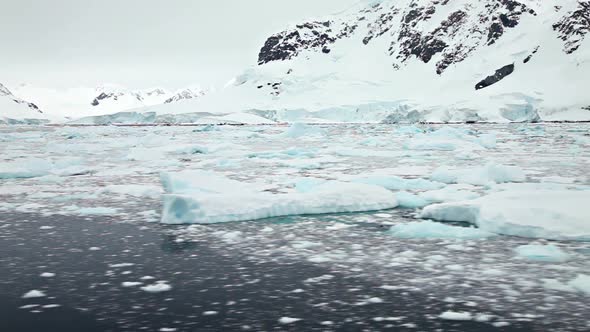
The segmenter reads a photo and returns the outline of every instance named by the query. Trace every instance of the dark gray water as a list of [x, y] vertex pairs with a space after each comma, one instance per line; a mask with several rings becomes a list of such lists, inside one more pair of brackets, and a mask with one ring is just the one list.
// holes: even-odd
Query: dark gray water
[[[544, 331], [559, 327], [526, 322], [512, 322], [510, 326], [498, 329], [487, 323], [446, 321], [434, 318], [444, 310], [469, 311], [470, 307], [435, 300], [417, 292], [385, 290], [366, 280], [328, 271], [303, 261], [296, 263], [260, 263], [243, 254], [227, 256], [210, 249], [207, 242], [178, 243], [158, 225], [148, 226], [116, 223], [104, 217], [87, 221], [69, 217], [49, 217], [21, 214], [10, 216], [3, 215], [0, 231], [0, 295], [0, 331], [144, 331], [172, 330], [181, 331], [284, 330], [351, 331], [406, 330], [483, 331], [494, 330], [517, 331]], [[165, 280], [173, 287], [171, 291], [154, 294], [135, 288], [121, 287], [122, 282], [138, 279], [143, 276], [153, 276], [159, 280]], [[380, 303], [358, 305], [359, 294], [369, 294], [384, 300]], [[22, 295], [32, 289], [45, 291], [48, 297], [21, 300]], [[301, 280], [331, 274], [332, 279], [302, 285]], [[282, 316], [302, 319], [289, 325], [278, 323]], [[40, 274], [49, 271], [56, 274], [53, 278], [41, 278]], [[42, 308], [52, 304], [59, 304], [57, 308]], [[111, 267], [122, 263], [130, 263], [122, 267]]]

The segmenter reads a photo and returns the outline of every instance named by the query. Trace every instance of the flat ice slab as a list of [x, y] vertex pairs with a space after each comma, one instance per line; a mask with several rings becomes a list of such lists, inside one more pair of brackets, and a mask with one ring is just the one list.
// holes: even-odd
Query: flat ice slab
[[442, 221], [467, 222], [477, 225], [483, 230], [499, 234], [536, 238], [557, 239], [590, 240], [590, 191], [556, 190], [509, 190], [502, 192], [498, 192], [473, 200], [432, 205], [425, 207], [421, 214], [421, 218]]
[[253, 220], [283, 216], [372, 211], [395, 208], [398, 204], [393, 193], [381, 187], [367, 184], [331, 181], [314, 186], [304, 193], [275, 194], [257, 190], [255, 185], [250, 186], [244, 183], [228, 179], [214, 173], [201, 172], [188, 173], [163, 173], [161, 179], [166, 193], [163, 197], [163, 209], [161, 222], [167, 224], [187, 224], [198, 223], [205, 224]]

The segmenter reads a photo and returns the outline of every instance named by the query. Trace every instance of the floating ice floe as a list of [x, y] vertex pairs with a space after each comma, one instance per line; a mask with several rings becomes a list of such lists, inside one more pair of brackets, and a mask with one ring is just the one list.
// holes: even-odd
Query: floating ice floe
[[360, 177], [352, 179], [353, 182], [368, 184], [373, 185], [380, 186], [387, 189], [394, 190], [431, 190], [443, 188], [445, 185], [439, 182], [435, 182], [423, 179], [409, 179], [396, 176], [371, 176], [369, 177]]
[[357, 183], [349, 183], [332, 181], [308, 188], [307, 192], [301, 193], [278, 194], [262, 191], [259, 186], [231, 180], [211, 172], [178, 173], [162, 173], [161, 178], [165, 192], [163, 196], [163, 209], [161, 222], [168, 224], [203, 223], [214, 223], [253, 220], [275, 217], [294, 215], [341, 213], [372, 211], [395, 208], [398, 204], [393, 193], [381, 187]]
[[494, 148], [496, 147], [496, 137], [492, 134], [485, 134], [478, 136], [467, 130], [449, 127], [444, 127], [435, 131], [423, 134], [418, 134], [404, 143], [404, 148], [408, 150], [426, 150], [443, 151], [466, 150], [482, 150]]
[[0, 163], [0, 179], [32, 178], [44, 176], [49, 174], [51, 170], [51, 164], [46, 161], [47, 160], [36, 158], [27, 158], [29, 159], [20, 160], [9, 162], [4, 162]]
[[522, 169], [516, 166], [507, 166], [494, 163], [489, 163], [484, 166], [470, 169], [465, 169], [453, 170], [446, 167], [441, 167], [435, 170], [431, 176], [431, 180], [449, 184], [456, 183], [462, 183], [476, 185], [485, 185], [493, 183], [522, 182], [526, 180], [526, 176]]
[[320, 128], [315, 126], [307, 125], [303, 123], [294, 123], [284, 132], [280, 135], [284, 137], [291, 138], [299, 138], [309, 136], [324, 135], [324, 131]]
[[72, 157], [70, 158], [64, 158], [54, 161], [46, 159], [36, 158], [30, 158], [6, 162], [2, 162], [0, 165], [0, 179], [8, 179], [31, 178], [41, 177], [50, 175], [67, 176], [88, 174], [93, 171], [82, 165], [83, 161], [81, 158]]
[[415, 222], [399, 224], [391, 227], [389, 233], [393, 236], [398, 238], [417, 239], [458, 239], [463, 240], [482, 239], [495, 236], [495, 234], [476, 228], [471, 228], [447, 225], [439, 222], [425, 221], [420, 222]]
[[477, 193], [469, 190], [475, 188], [470, 185], [454, 184], [446, 187], [442, 189], [437, 190], [433, 190], [420, 193], [418, 196], [427, 201], [431, 203], [437, 203], [459, 201], [474, 199], [481, 196]]
[[495, 193], [473, 200], [432, 205], [425, 207], [421, 214], [422, 218], [443, 221], [469, 222], [476, 225], [483, 230], [495, 233], [533, 238], [586, 240], [590, 240], [590, 209], [587, 204], [590, 200], [590, 191], [560, 190], [510, 190]]
[[145, 185], [132, 184], [128, 185], [109, 185], [102, 189], [101, 192], [108, 193], [112, 193], [120, 195], [124, 195], [136, 197], [153, 197], [151, 198], [159, 197], [162, 191], [160, 187], [151, 185]]
[[570, 255], [562, 250], [558, 247], [554, 245], [547, 245], [531, 244], [517, 247], [515, 250], [518, 256], [528, 260], [534, 261], [547, 262], [564, 262], [570, 259]]
[[396, 198], [398, 202], [399, 207], [412, 209], [421, 208], [432, 203], [428, 200], [422, 197], [405, 191], [400, 191], [396, 193]]
[[23, 295], [22, 298], [24, 299], [37, 298], [46, 297], [46, 296], [45, 292], [38, 290], [31, 290]]
[[588, 295], [590, 295], [590, 275], [579, 274], [576, 278], [568, 283], [568, 285], [576, 290], [584, 293]]

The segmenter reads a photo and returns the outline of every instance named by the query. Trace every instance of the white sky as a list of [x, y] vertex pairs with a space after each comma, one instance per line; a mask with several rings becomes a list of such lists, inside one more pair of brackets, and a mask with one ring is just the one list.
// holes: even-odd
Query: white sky
[[49, 87], [95, 86], [105, 83], [118, 83], [133, 88], [145, 88], [155, 86], [178, 88], [189, 84], [216, 85], [222, 84], [248, 66], [256, 64], [258, 52], [268, 36], [283, 29], [289, 24], [319, 17], [345, 9], [360, 0], [93, 0], [0, 0], [0, 81], [10, 86], [26, 83]]

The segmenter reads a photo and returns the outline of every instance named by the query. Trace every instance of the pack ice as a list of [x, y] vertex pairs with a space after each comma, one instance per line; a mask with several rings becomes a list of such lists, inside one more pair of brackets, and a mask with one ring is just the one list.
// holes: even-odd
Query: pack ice
[[395, 208], [397, 204], [395, 195], [383, 187], [358, 183], [352, 183], [329, 181], [306, 188], [305, 192], [300, 192], [284, 194], [276, 194], [266, 191], [260, 186], [232, 180], [212, 172], [202, 171], [183, 171], [175, 173], [161, 173], [161, 179], [165, 193], [163, 197], [163, 209], [161, 222], [167, 224], [185, 224], [195, 223], [204, 224], [254, 220], [281, 216], [360, 212]]
[[441, 221], [458, 222], [468, 222], [476, 225], [482, 230], [499, 234], [527, 237], [533, 238], [582, 240], [590, 240], [590, 210], [588, 206], [590, 199], [590, 191], [512, 189], [506, 191], [498, 192], [473, 200], [446, 203], [427, 206], [421, 213], [421, 218]]

